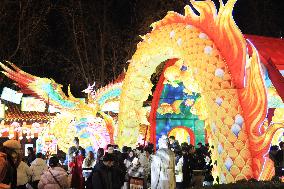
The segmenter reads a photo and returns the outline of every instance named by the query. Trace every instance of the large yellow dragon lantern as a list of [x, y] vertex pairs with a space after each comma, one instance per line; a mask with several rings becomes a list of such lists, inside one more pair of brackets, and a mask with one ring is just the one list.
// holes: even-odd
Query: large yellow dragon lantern
[[[254, 178], [259, 179], [269, 179], [273, 174], [273, 164], [266, 156], [274, 133], [284, 125], [269, 127], [264, 133], [259, 129], [266, 117], [267, 105], [267, 97], [258, 56], [256, 49], [245, 39], [233, 20], [232, 12], [236, 0], [230, 0], [225, 4], [220, 0], [220, 8], [218, 14], [214, 3], [210, 0], [204, 1], [191, 1], [192, 5], [199, 12], [197, 16], [190, 6], [185, 6], [185, 16], [174, 12], [168, 12], [165, 18], [152, 24], [153, 30], [141, 38], [144, 40], [137, 45], [137, 50], [132, 58], [124, 81], [120, 103], [118, 142], [120, 146], [125, 145], [135, 145], [139, 131], [138, 116], [143, 103], [151, 93], [152, 85], [150, 78], [159, 64], [168, 60], [177, 59], [176, 63], [165, 72], [165, 79], [169, 81], [179, 76], [188, 92], [196, 92], [201, 94], [199, 106], [195, 107], [196, 113], [206, 121], [209, 142], [214, 145], [213, 160], [218, 163], [214, 168], [214, 176], [220, 178], [221, 183], [234, 182], [238, 180]], [[252, 48], [254, 52], [250, 58], [247, 52], [247, 47]], [[181, 66], [186, 66], [186, 70], [181, 71]]]

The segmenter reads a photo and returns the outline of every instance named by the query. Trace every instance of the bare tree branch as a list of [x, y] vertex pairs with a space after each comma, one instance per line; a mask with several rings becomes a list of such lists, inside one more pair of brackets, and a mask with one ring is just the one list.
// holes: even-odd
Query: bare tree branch
[[84, 77], [86, 84], [87, 85], [89, 83], [88, 78], [86, 74], [86, 72], [83, 65], [84, 64], [81, 56], [78, 43], [77, 36], [77, 32], [75, 26], [75, 12], [73, 12], [72, 18], [73, 34], [74, 40], [74, 44], [77, 54], [81, 68], [82, 73]]

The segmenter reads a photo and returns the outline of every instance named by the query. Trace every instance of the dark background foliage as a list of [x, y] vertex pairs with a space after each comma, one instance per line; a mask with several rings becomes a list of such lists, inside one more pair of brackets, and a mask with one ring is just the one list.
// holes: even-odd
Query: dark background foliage
[[[54, 78], [56, 82], [63, 84], [66, 90], [66, 85], [71, 84], [71, 89], [75, 96], [82, 96], [81, 91], [90, 83], [96, 82], [98, 87], [102, 86], [110, 82], [118, 76], [128, 65], [127, 60], [129, 60], [135, 51], [137, 43], [141, 40], [139, 35], [143, 35], [150, 31], [150, 24], [164, 17], [169, 10], [173, 10], [183, 14], [183, 8], [186, 4], [190, 4], [189, 0], [39, 0], [0, 0], [0, 61], [9, 60], [13, 62], [25, 71], [41, 77]], [[282, 19], [284, 9], [283, 0], [238, 0], [235, 8], [234, 15], [237, 24], [244, 33], [262, 35], [276, 37], [281, 37], [284, 27]], [[4, 86], [12, 87], [10, 80], [1, 75], [0, 78], [1, 88]]]

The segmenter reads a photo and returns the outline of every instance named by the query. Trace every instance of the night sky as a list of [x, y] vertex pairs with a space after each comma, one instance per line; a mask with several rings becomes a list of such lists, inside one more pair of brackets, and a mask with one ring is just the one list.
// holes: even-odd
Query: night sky
[[[0, 0], [0, 60], [10, 60], [24, 70], [35, 75], [42, 77], [54, 78], [57, 82], [66, 86], [71, 83], [72, 92], [78, 97], [83, 96], [81, 92], [88, 84], [96, 81], [97, 87], [105, 85], [117, 77], [128, 65], [127, 61], [134, 54], [137, 43], [142, 39], [138, 37], [150, 31], [150, 24], [164, 17], [167, 11], [173, 10], [183, 14], [183, 7], [190, 2], [186, 0], [88, 0], [81, 1], [77, 0], [61, 0], [22, 1], [21, 6], [18, 0]], [[284, 30], [283, 18], [284, 6], [284, 0], [238, 0], [234, 10], [234, 17], [237, 24], [243, 33], [261, 35], [275, 37], [282, 37]], [[0, 76], [1, 87], [6, 86], [17, 89], [11, 85], [13, 83], [3, 76]]]

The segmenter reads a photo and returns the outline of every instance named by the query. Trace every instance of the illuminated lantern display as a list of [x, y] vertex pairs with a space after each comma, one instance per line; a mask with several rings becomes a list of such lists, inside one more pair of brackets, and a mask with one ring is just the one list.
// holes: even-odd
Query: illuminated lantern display
[[14, 128], [13, 126], [10, 126], [9, 129], [8, 133], [9, 132], [8, 138], [10, 139], [14, 138], [14, 131], [15, 133]]
[[[131, 60], [124, 80], [119, 80], [100, 89], [94, 90], [95, 85], [89, 86], [85, 91], [88, 95], [87, 103], [74, 97], [68, 87], [68, 97], [63, 92], [60, 85], [51, 79], [37, 77], [24, 72], [8, 61], [12, 69], [0, 63], [5, 75], [15, 81], [25, 93], [33, 95], [59, 110], [57, 114], [40, 134], [40, 143], [47, 151], [57, 145], [61, 149], [66, 152], [75, 136], [80, 138], [80, 144], [84, 147], [98, 148], [115, 141], [120, 147], [124, 145], [134, 147], [137, 143], [149, 138], [150, 142], [155, 144], [162, 135], [173, 135], [192, 144], [208, 141], [215, 148], [212, 152], [212, 160], [216, 163], [212, 172], [214, 177], [219, 179], [221, 183], [229, 183], [244, 179], [253, 179], [264, 180], [272, 178], [274, 171], [274, 164], [268, 157], [268, 151], [271, 144], [276, 144], [283, 139], [284, 119], [283, 102], [274, 87], [268, 84], [267, 74], [261, 66], [258, 53], [252, 43], [245, 39], [233, 20], [232, 12], [236, 0], [228, 0], [226, 4], [220, 0], [220, 7], [218, 12], [212, 0], [191, 2], [196, 11], [186, 5], [184, 15], [173, 12], [169, 12], [163, 19], [152, 24], [152, 31], [142, 37], [143, 41], [139, 42], [136, 51]], [[151, 76], [160, 65], [164, 65], [163, 70], [153, 94]], [[144, 107], [144, 102], [148, 99], [149, 95], [153, 95], [150, 111]], [[9, 127], [9, 137], [13, 138], [18, 126], [14, 124]], [[115, 119], [106, 113], [110, 111], [118, 113], [118, 129]], [[274, 115], [270, 120], [266, 118], [268, 110], [274, 108]], [[33, 137], [36, 124], [29, 131]], [[179, 130], [186, 131], [185, 135], [181, 135]], [[250, 55], [247, 49], [251, 50]]]
[[37, 137], [37, 135], [41, 130], [41, 128], [45, 125], [42, 123], [48, 122], [49, 118], [55, 115], [55, 114], [47, 114], [43, 112], [33, 111], [34, 110], [28, 111], [28, 109], [25, 111], [21, 111], [18, 105], [14, 105], [16, 104], [10, 102], [6, 102], [5, 109], [5, 118], [0, 122], [3, 126], [3, 130], [0, 130], [2, 137], [7, 137], [12, 138], [18, 140], [22, 140], [23, 138], [30, 139], [36, 137]]
[[[45, 106], [44, 102], [53, 107], [58, 109], [58, 113], [51, 119], [49, 124], [47, 125], [48, 129], [45, 133], [46, 137], [51, 135], [58, 139], [56, 142], [48, 143], [49, 144], [57, 144], [59, 148], [65, 152], [67, 152], [69, 147], [73, 145], [72, 142], [75, 137], [79, 137], [81, 146], [85, 148], [90, 147], [96, 149], [100, 147], [106, 147], [107, 144], [114, 143], [116, 125], [113, 117], [103, 112], [111, 112], [118, 113], [119, 99], [121, 92], [122, 83], [124, 76], [123, 74], [114, 82], [107, 85], [97, 90], [94, 89], [95, 85], [89, 86], [84, 92], [88, 94], [87, 104], [84, 99], [76, 98], [71, 94], [69, 87], [68, 90], [68, 98], [63, 92], [61, 88], [62, 86], [51, 79], [37, 77], [26, 73], [10, 62], [6, 62], [12, 67], [12, 69], [0, 63], [1, 67], [6, 71], [2, 72], [8, 77], [16, 81], [24, 93], [33, 95], [39, 99], [43, 100], [43, 102], [34, 98], [28, 97], [23, 98], [22, 111], [37, 111], [41, 112], [45, 111]], [[33, 123], [30, 128], [24, 127], [27, 138], [33, 138], [35, 133], [39, 131], [39, 126], [37, 123]], [[45, 140], [42, 139], [39, 143], [44, 147], [46, 147]], [[12, 134], [12, 128], [10, 137], [15, 137]], [[37, 104], [41, 104], [40, 108]]]
[[[5, 125], [5, 121], [3, 120], [1, 121], [0, 130], [0, 134], [5, 136], [8, 136], [9, 139], [13, 139], [13, 138], [17, 139], [22, 140], [25, 135], [26, 139], [34, 138], [38, 133], [40, 133], [42, 127], [41, 124], [37, 123], [36, 122], [31, 125], [27, 125], [25, 121], [21, 124], [18, 122], [13, 122], [8, 126]], [[6, 134], [7, 132], [7, 135]]]
[[22, 137], [22, 129], [20, 127], [20, 123], [16, 122], [12, 122], [14, 123], [11, 123], [9, 130], [9, 137], [10, 139], [14, 138], [15, 134], [15, 133], [19, 133], [19, 138], [21, 141]]
[[[199, 119], [201, 118], [194, 114], [195, 113], [192, 107], [198, 100], [200, 96], [198, 93], [190, 92], [189, 94], [185, 92], [185, 88], [179, 80], [175, 79], [175, 83], [171, 82], [165, 81], [164, 82], [162, 77], [157, 86], [159, 89], [161, 82], [161, 94], [159, 95], [156, 93], [154, 94], [152, 106], [152, 115], [156, 110], [156, 134], [155, 138], [159, 138], [164, 135], [175, 136], [180, 143], [185, 142], [192, 143], [190, 144], [195, 145], [195, 141], [205, 143], [205, 138], [204, 121]], [[170, 74], [166, 68], [164, 74]], [[158, 104], [154, 103], [158, 101]], [[154, 132], [151, 133], [154, 135]], [[153, 117], [150, 118], [153, 119]]]
[[38, 138], [36, 142], [36, 148], [37, 152], [40, 152], [44, 154], [57, 154], [57, 141], [56, 137], [52, 134], [50, 132], [50, 128], [48, 127], [44, 127], [40, 133], [39, 132]]
[[[26, 122], [23, 122], [21, 127], [22, 127], [21, 131], [22, 129], [22, 135], [25, 134], [26, 134], [26, 138], [29, 139], [30, 137], [30, 129], [26, 124]], [[21, 135], [20, 137], [22, 137], [18, 139], [22, 140], [23, 138]]]
[[[168, 132], [172, 126], [169, 122], [165, 127], [159, 128], [158, 116], [169, 116], [180, 115], [186, 108], [191, 110], [186, 114], [195, 116], [197, 121], [204, 122], [208, 141], [214, 148], [212, 154], [213, 162], [217, 162], [212, 173], [215, 178], [219, 177], [220, 183], [230, 183], [238, 180], [254, 178], [261, 180], [270, 179], [273, 175], [273, 164], [267, 156], [271, 142], [281, 128], [284, 128], [284, 124], [276, 124], [266, 127], [266, 130], [261, 130], [268, 108], [266, 89], [257, 51], [252, 44], [245, 39], [233, 20], [232, 13], [236, 0], [230, 0], [224, 5], [221, 0], [218, 13], [212, 0], [204, 1], [191, 1], [193, 6], [199, 12], [198, 16], [189, 6], [185, 6], [185, 16], [171, 11], [162, 20], [152, 24], [153, 30], [144, 36], [142, 42], [138, 43], [137, 50], [130, 61], [123, 85], [120, 99], [118, 141], [119, 145], [135, 146], [139, 135], [139, 113], [143, 105], [143, 102], [147, 100], [153, 86], [150, 80], [151, 76], [161, 63], [165, 63], [164, 70], [154, 92], [150, 116], [151, 130], [150, 134], [151, 142], [156, 143], [157, 135], [162, 134], [158, 129], [167, 129], [163, 132]], [[180, 94], [186, 94], [169, 102], [162, 101], [161, 95], [167, 95], [165, 86], [169, 88], [183, 88]], [[252, 48], [252, 53], [250, 57], [247, 53], [247, 48]], [[191, 95], [200, 95], [195, 100]], [[185, 125], [185, 122], [178, 125]]]
[[62, 112], [51, 120], [49, 128], [48, 133], [54, 135], [57, 140], [57, 144], [60, 149], [65, 152], [68, 152], [68, 149], [73, 145], [73, 141], [74, 137], [78, 137], [80, 140], [80, 145], [85, 148], [90, 147], [97, 149], [101, 147], [105, 147], [106, 145], [110, 143], [110, 137], [106, 127], [106, 123], [105, 120], [99, 117], [91, 117], [87, 118], [83, 117], [79, 118], [75, 118], [73, 112]]

